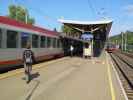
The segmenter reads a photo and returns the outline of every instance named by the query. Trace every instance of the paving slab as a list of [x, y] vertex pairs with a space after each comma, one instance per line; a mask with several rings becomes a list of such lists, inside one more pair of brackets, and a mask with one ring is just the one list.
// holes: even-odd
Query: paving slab
[[[0, 100], [125, 100], [120, 88], [119, 83], [113, 70], [109, 63], [107, 55], [104, 52], [100, 57], [96, 58], [97, 57], [90, 59], [86, 59], [78, 57], [66, 57], [52, 61], [46, 62], [40, 64], [34, 65], [34, 69], [32, 73], [32, 79], [30, 83], [26, 84], [25, 80], [25, 76], [23, 72], [21, 71], [17, 74], [13, 74], [17, 72], [15, 71], [8, 74], [8, 77], [4, 78], [0, 78]], [[113, 99], [111, 90], [110, 85], [108, 67], [110, 67], [110, 72], [112, 84], [114, 89], [115, 99]], [[22, 70], [24, 69], [19, 69]]]

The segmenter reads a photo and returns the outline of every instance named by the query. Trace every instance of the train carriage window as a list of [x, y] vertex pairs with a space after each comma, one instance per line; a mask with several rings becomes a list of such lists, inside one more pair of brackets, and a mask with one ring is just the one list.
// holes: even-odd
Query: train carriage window
[[41, 36], [41, 43], [40, 41], [41, 45], [40, 43], [41, 48], [43, 48], [47, 45], [45, 45], [46, 41], [45, 43], [46, 39], [46, 37], [45, 36]]
[[24, 48], [26, 47], [27, 43], [28, 41], [29, 43], [30, 38], [30, 34], [22, 32], [21, 35], [21, 47]]
[[57, 48], [57, 38], [55, 38], [55, 48]]
[[56, 38], [53, 38], [53, 47], [56, 48]]
[[38, 48], [38, 43], [39, 39], [38, 35], [32, 35], [32, 47], [34, 48]]
[[58, 38], [57, 42], [57, 46], [59, 49], [60, 45], [60, 40]]
[[0, 49], [2, 46], [2, 32], [0, 28]]
[[50, 38], [51, 44], [50, 42], [50, 47], [53, 47], [53, 38]]
[[7, 48], [17, 48], [17, 45], [18, 41], [17, 43], [18, 37], [17, 32], [15, 31], [8, 30], [7, 33]]
[[51, 45], [51, 38], [49, 37], [47, 37], [47, 47], [49, 48]]
[[59, 48], [63, 47], [62, 46], [62, 43], [60, 39], [59, 41]]

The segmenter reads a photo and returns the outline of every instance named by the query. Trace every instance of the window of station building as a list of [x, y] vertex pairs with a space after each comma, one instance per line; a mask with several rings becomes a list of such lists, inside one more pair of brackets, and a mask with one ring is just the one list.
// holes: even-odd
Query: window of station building
[[49, 37], [47, 37], [47, 47], [49, 48], [51, 45], [51, 38]]
[[32, 47], [34, 48], [38, 48], [38, 44], [39, 36], [37, 35], [32, 35]]
[[2, 32], [0, 28], [0, 49], [2, 46]]
[[27, 43], [30, 41], [30, 35], [31, 34], [22, 32], [21, 35], [21, 46], [22, 48], [26, 48]]
[[18, 38], [18, 35], [16, 31], [14, 31], [8, 30], [7, 33], [7, 48], [17, 48], [17, 46], [18, 40], [17, 42]]
[[41, 48], [47, 47], [46, 46], [45, 42], [46, 44], [45, 40], [46, 42], [46, 37], [45, 36], [41, 36], [41, 40], [40, 44]]

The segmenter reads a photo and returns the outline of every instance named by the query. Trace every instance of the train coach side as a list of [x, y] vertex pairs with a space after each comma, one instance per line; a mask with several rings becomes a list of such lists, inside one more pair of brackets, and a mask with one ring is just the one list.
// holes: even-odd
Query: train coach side
[[[13, 67], [11, 66], [21, 65], [22, 63], [22, 56], [23, 50], [24, 50], [27, 43], [28, 42], [30, 41], [32, 45], [32, 49], [35, 54], [36, 61], [38, 61], [50, 59], [56, 57], [63, 56], [64, 53], [63, 53], [61, 41], [59, 37], [57, 32], [47, 30], [42, 28], [36, 27], [22, 23], [6, 18], [0, 17], [0, 69], [3, 69], [7, 67]], [[4, 19], [5, 21], [1, 20]]]

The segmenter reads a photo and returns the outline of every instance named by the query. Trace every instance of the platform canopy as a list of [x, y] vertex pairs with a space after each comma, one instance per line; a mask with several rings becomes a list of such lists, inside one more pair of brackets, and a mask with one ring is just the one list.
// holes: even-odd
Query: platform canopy
[[94, 32], [100, 30], [105, 32], [103, 33], [109, 33], [110, 27], [111, 29], [112, 21], [113, 20], [108, 20], [94, 21], [83, 21], [69, 20], [59, 19], [58, 21], [63, 24], [75, 29], [82, 32], [82, 33], [87, 32], [96, 33]]
[[67, 35], [70, 36], [68, 35], [73, 36], [73, 39], [75, 34], [76, 34], [77, 38], [81, 39], [79, 40], [84, 40], [86, 43], [89, 39], [91, 37], [87, 35], [92, 35], [90, 40], [91, 40], [93, 41], [89, 41], [93, 44], [92, 48], [93, 46], [93, 53], [94, 55], [92, 56], [99, 56], [104, 48], [107, 40], [107, 38], [109, 34], [109, 32], [111, 28], [113, 22], [112, 20], [108, 20], [94, 21], [83, 21], [69, 20], [59, 19], [58, 21], [63, 24], [67, 26], [77, 30], [77, 32], [71, 33]]

